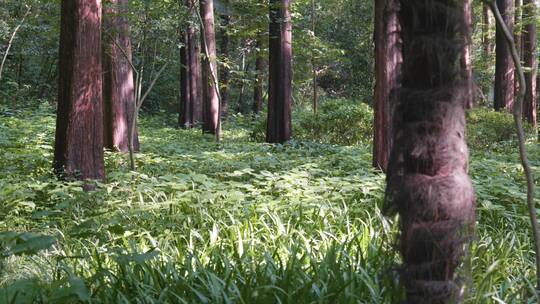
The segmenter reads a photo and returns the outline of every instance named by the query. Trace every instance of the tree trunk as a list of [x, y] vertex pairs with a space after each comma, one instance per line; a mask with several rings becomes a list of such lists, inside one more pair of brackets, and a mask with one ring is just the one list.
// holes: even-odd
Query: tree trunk
[[[317, 69], [315, 51], [315, 47], [314, 45], [311, 52], [312, 82], [312, 105], [314, 113], [316, 114], [318, 109], [318, 90]], [[314, 40], [316, 37], [316, 4], [315, 0], [311, 0], [311, 28]]]
[[[110, 6], [104, 10], [104, 39], [106, 42], [104, 45], [103, 71], [104, 79], [103, 92], [104, 110], [104, 146], [109, 149], [125, 152], [129, 152], [129, 144], [130, 128], [134, 115], [135, 107], [133, 70], [131, 66], [132, 53], [129, 21], [127, 15], [129, 12], [129, 0], [110, 0]], [[136, 129], [133, 135], [133, 146], [135, 151], [139, 150], [138, 130]]]
[[194, 0], [186, 0], [186, 6], [191, 13], [191, 21], [187, 26], [185, 33], [182, 36], [184, 46], [180, 49], [181, 63], [181, 93], [179, 123], [182, 128], [191, 128], [202, 121], [202, 103], [201, 70], [200, 54], [199, 31], [196, 20], [198, 20], [196, 6]]
[[482, 43], [484, 52], [484, 56], [487, 58], [491, 55], [492, 49], [491, 24], [491, 20], [489, 12], [489, 5], [484, 2], [483, 1], [482, 7], [483, 11], [482, 18]]
[[[494, 100], [494, 106], [495, 110], [500, 111], [504, 109], [511, 109], [513, 105], [514, 95], [514, 89], [515, 85], [514, 80], [514, 73], [515, 69], [511, 57], [510, 51], [507, 45], [501, 28], [497, 24], [496, 29], [496, 66], [495, 77]], [[513, 2], [512, 0], [496, 0], [500, 11], [510, 31], [513, 31], [513, 20], [512, 16]]]
[[59, 68], [59, 88], [54, 161], [53, 165], [55, 172], [62, 177], [78, 179], [88, 179], [105, 180], [104, 169], [103, 136], [101, 44], [101, 0], [63, 0], [61, 4], [61, 18]]
[[526, 22], [524, 26], [523, 37], [523, 51], [524, 65], [531, 70], [525, 72], [526, 92], [524, 103], [524, 118], [535, 128], [537, 124], [537, 69], [536, 46], [536, 5], [534, 0], [523, 0], [523, 18]]
[[386, 171], [388, 160], [388, 156], [391, 148], [390, 133], [390, 116], [391, 108], [395, 101], [396, 92], [400, 84], [398, 79], [400, 72], [402, 60], [402, 56], [399, 17], [399, 0], [376, 0], [375, 3], [375, 71], [376, 76], [375, 85], [375, 96], [374, 107], [375, 123], [374, 125], [373, 166]]
[[[516, 45], [516, 49], [518, 50], [520, 58], [523, 63], [522, 40], [522, 4], [522, 0], [515, 0], [514, 3], [514, 11], [513, 9], [514, 15], [514, 41]], [[519, 83], [519, 78], [517, 69], [514, 69], [514, 96], [518, 95], [520, 90]]]
[[401, 227], [401, 249], [404, 265], [402, 280], [406, 290], [406, 303], [463, 303], [463, 281], [458, 276], [457, 268], [465, 261], [475, 222], [475, 193], [468, 174], [468, 151], [465, 140], [465, 101], [469, 92], [469, 76], [462, 62], [466, 43], [470, 41], [467, 18], [464, 13], [465, 2], [461, 0], [401, 0], [400, 20], [402, 25], [403, 49], [402, 85], [393, 117], [393, 146], [388, 168], [385, 212], [396, 211], [400, 213]]
[[203, 132], [212, 134], [216, 134], [218, 132], [219, 124], [219, 101], [216, 89], [215, 88], [212, 73], [217, 73], [216, 48], [214, 21], [214, 15], [213, 0], [201, 0], [200, 5], [201, 15], [204, 28], [202, 34], [202, 47], [205, 54], [202, 64], [203, 94]]
[[290, 10], [289, 11], [291, 0], [270, 0], [269, 51], [269, 93], [266, 141], [270, 143], [283, 143], [291, 139], [292, 79], [292, 26]]
[[256, 63], [255, 67], [256, 71], [256, 80], [254, 86], [254, 99], [253, 110], [255, 114], [259, 114], [262, 110], [263, 104], [263, 100], [264, 96], [263, 95], [264, 79], [265, 71], [264, 73], [265, 66], [265, 62], [263, 48], [264, 48], [263, 39], [263, 34], [259, 32], [257, 39], [256, 50]]
[[[221, 94], [221, 115], [223, 119], [227, 118], [229, 110], [229, 93], [230, 71], [227, 66], [221, 66], [220, 72], [221, 88], [220, 92]], [[221, 54], [225, 60], [229, 58], [229, 39], [228, 28], [230, 24], [230, 16], [226, 14], [222, 14], [221, 17], [222, 22], [221, 35], [221, 43], [220, 48]], [[227, 5], [229, 4], [229, 0], [223, 0], [224, 4]]]

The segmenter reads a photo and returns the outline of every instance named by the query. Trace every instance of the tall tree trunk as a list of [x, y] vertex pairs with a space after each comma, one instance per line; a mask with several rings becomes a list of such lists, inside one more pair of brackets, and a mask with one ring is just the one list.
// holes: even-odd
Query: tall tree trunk
[[291, 125], [292, 91], [292, 26], [290, 10], [291, 0], [270, 0], [269, 49], [269, 80], [268, 97], [269, 95], [266, 141], [270, 143], [283, 143], [290, 140], [292, 134]]
[[180, 83], [181, 87], [180, 92], [181, 92], [179, 125], [184, 128], [191, 128], [202, 121], [202, 93], [201, 64], [200, 57], [199, 28], [197, 25], [198, 15], [196, 6], [194, 0], [186, 0], [185, 4], [191, 15], [191, 22], [189, 22], [185, 31], [182, 36], [183, 46], [180, 51], [181, 61], [182, 66], [180, 75], [181, 79]]
[[[129, 12], [129, 0], [109, 0], [109, 6], [104, 9], [104, 44], [103, 73], [104, 77], [103, 81], [104, 121], [104, 145], [106, 148], [125, 152], [129, 152], [129, 145], [130, 127], [133, 119], [135, 108], [133, 70], [131, 64], [132, 56], [132, 52], [129, 21], [127, 15]], [[138, 130], [136, 129], [133, 135], [133, 146], [135, 151], [139, 150]]]
[[54, 158], [53, 166], [56, 173], [63, 177], [79, 179], [90, 179], [105, 180], [104, 169], [103, 136], [101, 45], [101, 19], [102, 15], [101, 0], [63, 0], [61, 4], [61, 19], [59, 65], [59, 89]]
[[[514, 0], [514, 11], [513, 9], [514, 16], [514, 41], [520, 57], [523, 63], [522, 40], [522, 0]], [[514, 96], [518, 95], [520, 90], [519, 83], [519, 78], [517, 68], [514, 71]]]
[[537, 123], [537, 71], [536, 42], [536, 5], [534, 0], [523, 0], [523, 20], [525, 20], [523, 35], [523, 53], [524, 63], [526, 67], [531, 69], [525, 73], [526, 91], [524, 102], [524, 117], [532, 126], [536, 127]]
[[475, 193], [468, 174], [468, 151], [465, 140], [465, 116], [464, 101], [467, 97], [470, 79], [461, 59], [470, 37], [466, 28], [468, 23], [464, 10], [465, 1], [460, 0], [401, 0], [400, 20], [402, 25], [403, 53], [402, 85], [393, 118], [393, 146], [388, 168], [385, 212], [399, 211], [401, 223], [401, 249], [404, 265], [402, 281], [406, 289], [406, 303], [461, 303], [464, 290], [456, 269], [465, 261], [475, 222]]
[[[515, 75], [514, 73], [515, 69], [512, 60], [510, 51], [507, 45], [501, 28], [497, 24], [496, 29], [496, 66], [495, 77], [494, 100], [494, 106], [495, 110], [500, 111], [504, 109], [511, 109], [513, 105], [514, 95], [514, 89], [515, 85], [514, 80]], [[496, 0], [500, 11], [510, 31], [513, 31], [513, 23], [514, 23], [512, 15], [513, 5], [513, 0]]]
[[[230, 71], [227, 66], [221, 66], [220, 70], [221, 90], [220, 89], [221, 97], [221, 115], [223, 119], [227, 118], [229, 110], [229, 93]], [[221, 33], [221, 43], [220, 48], [221, 54], [225, 60], [229, 58], [229, 43], [230, 39], [228, 31], [228, 28], [230, 24], [230, 16], [227, 14], [222, 14], [221, 17], [222, 22]], [[223, 0], [224, 4], [227, 5], [229, 4], [229, 0]]]
[[[200, 5], [201, 15], [204, 28], [202, 34], [202, 48], [204, 56], [202, 64], [203, 94], [203, 132], [208, 133], [215, 134], [218, 132], [219, 124], [219, 111], [220, 113], [218, 95], [215, 87], [213, 77], [217, 77], [216, 46], [214, 22], [214, 11], [213, 0], [201, 0]], [[215, 76], [211, 74], [216, 73]]]
[[265, 65], [264, 53], [263, 51], [264, 47], [263, 40], [263, 36], [262, 32], [259, 32], [257, 37], [256, 48], [256, 63], [255, 67], [256, 71], [256, 80], [254, 86], [254, 99], [253, 110], [255, 114], [259, 114], [262, 110], [263, 104], [263, 100], [264, 96], [263, 95], [264, 79], [265, 71], [264, 73]]
[[487, 58], [491, 55], [492, 49], [491, 25], [491, 19], [489, 11], [489, 5], [483, 1], [482, 6], [482, 43], [484, 52], [484, 56]]
[[388, 161], [388, 157], [391, 147], [390, 115], [392, 106], [395, 102], [396, 90], [400, 87], [399, 78], [402, 60], [402, 56], [399, 17], [399, 9], [400, 5], [399, 0], [375, 0], [375, 30], [374, 34], [375, 42], [375, 69], [376, 73], [375, 88], [374, 115], [375, 114], [373, 156], [373, 166], [386, 171]]

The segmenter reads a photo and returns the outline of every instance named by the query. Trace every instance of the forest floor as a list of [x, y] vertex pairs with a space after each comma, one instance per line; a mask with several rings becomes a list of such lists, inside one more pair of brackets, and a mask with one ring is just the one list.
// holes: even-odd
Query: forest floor
[[[59, 183], [51, 173], [55, 119], [50, 110], [4, 110], [0, 112], [0, 232], [0, 266], [0, 303], [72, 303], [76, 302], [105, 303], [396, 303], [402, 292], [398, 285], [399, 255], [396, 250], [397, 217], [385, 218], [380, 212], [384, 194], [384, 175], [371, 168], [371, 145], [349, 147], [296, 141], [281, 147], [250, 141], [249, 130], [230, 122], [226, 129], [222, 146], [218, 148], [211, 138], [198, 131], [174, 129], [175, 116], [145, 117], [140, 128], [142, 152], [137, 155], [138, 173], [129, 172], [126, 155], [111, 153], [106, 154], [107, 183], [98, 185], [97, 191], [84, 193], [79, 183]], [[471, 259], [472, 269], [464, 276], [471, 278], [470, 303], [514, 303], [533, 302], [534, 259], [525, 202], [524, 181], [514, 141], [505, 141], [472, 151], [471, 171], [478, 197], [478, 228]], [[530, 141], [532, 160], [538, 178], [540, 151], [537, 143]]]

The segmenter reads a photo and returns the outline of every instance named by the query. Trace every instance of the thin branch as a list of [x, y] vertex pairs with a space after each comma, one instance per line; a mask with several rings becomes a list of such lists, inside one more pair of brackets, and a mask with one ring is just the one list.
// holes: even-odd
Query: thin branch
[[[494, 0], [483, 0], [488, 3], [495, 17], [498, 24], [502, 30], [506, 41], [511, 51], [512, 58], [519, 77], [519, 91], [516, 102], [514, 104], [514, 109], [513, 113], [516, 126], [519, 143], [520, 156], [523, 168], [526, 176], [527, 184], [527, 201], [535, 245], [536, 263], [537, 293], [540, 291], [540, 234], [534, 198], [535, 187], [533, 173], [528, 159], [525, 141], [525, 136], [522, 124], [522, 110], [523, 102], [526, 92], [526, 86], [524, 72], [512, 33], [508, 29]], [[537, 294], [538, 303], [540, 303], [540, 298]]]
[[23, 17], [21, 21], [14, 30], [11, 36], [6, 50], [1, 63], [0, 66], [0, 82], [2, 79], [2, 72], [10, 50], [17, 33], [21, 27], [24, 23], [27, 17], [30, 13], [32, 8], [31, 6], [28, 6], [26, 12]]

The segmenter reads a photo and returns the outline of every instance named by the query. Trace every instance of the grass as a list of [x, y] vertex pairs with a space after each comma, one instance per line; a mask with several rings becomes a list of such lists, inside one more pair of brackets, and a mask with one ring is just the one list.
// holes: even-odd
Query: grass
[[[368, 144], [349, 147], [297, 141], [281, 147], [249, 141], [250, 130], [233, 120], [228, 126], [222, 148], [196, 130], [178, 130], [173, 127], [174, 117], [161, 116], [144, 118], [141, 128], [142, 153], [137, 155], [138, 173], [129, 173], [126, 155], [106, 154], [107, 183], [98, 185], [98, 191], [86, 194], [78, 183], [58, 183], [50, 172], [55, 118], [48, 109], [15, 111], [4, 109], [0, 111], [0, 231], [0, 249], [0, 303], [370, 303], [397, 303], [403, 294], [398, 281], [400, 256], [396, 252], [397, 218], [384, 218], [380, 212], [384, 191], [384, 176], [371, 168], [371, 148]], [[534, 303], [534, 259], [524, 196], [524, 182], [513, 141], [506, 141], [473, 152], [471, 170], [478, 196], [478, 228], [471, 259], [469, 303]], [[530, 142], [536, 172], [540, 164], [538, 146]]]

